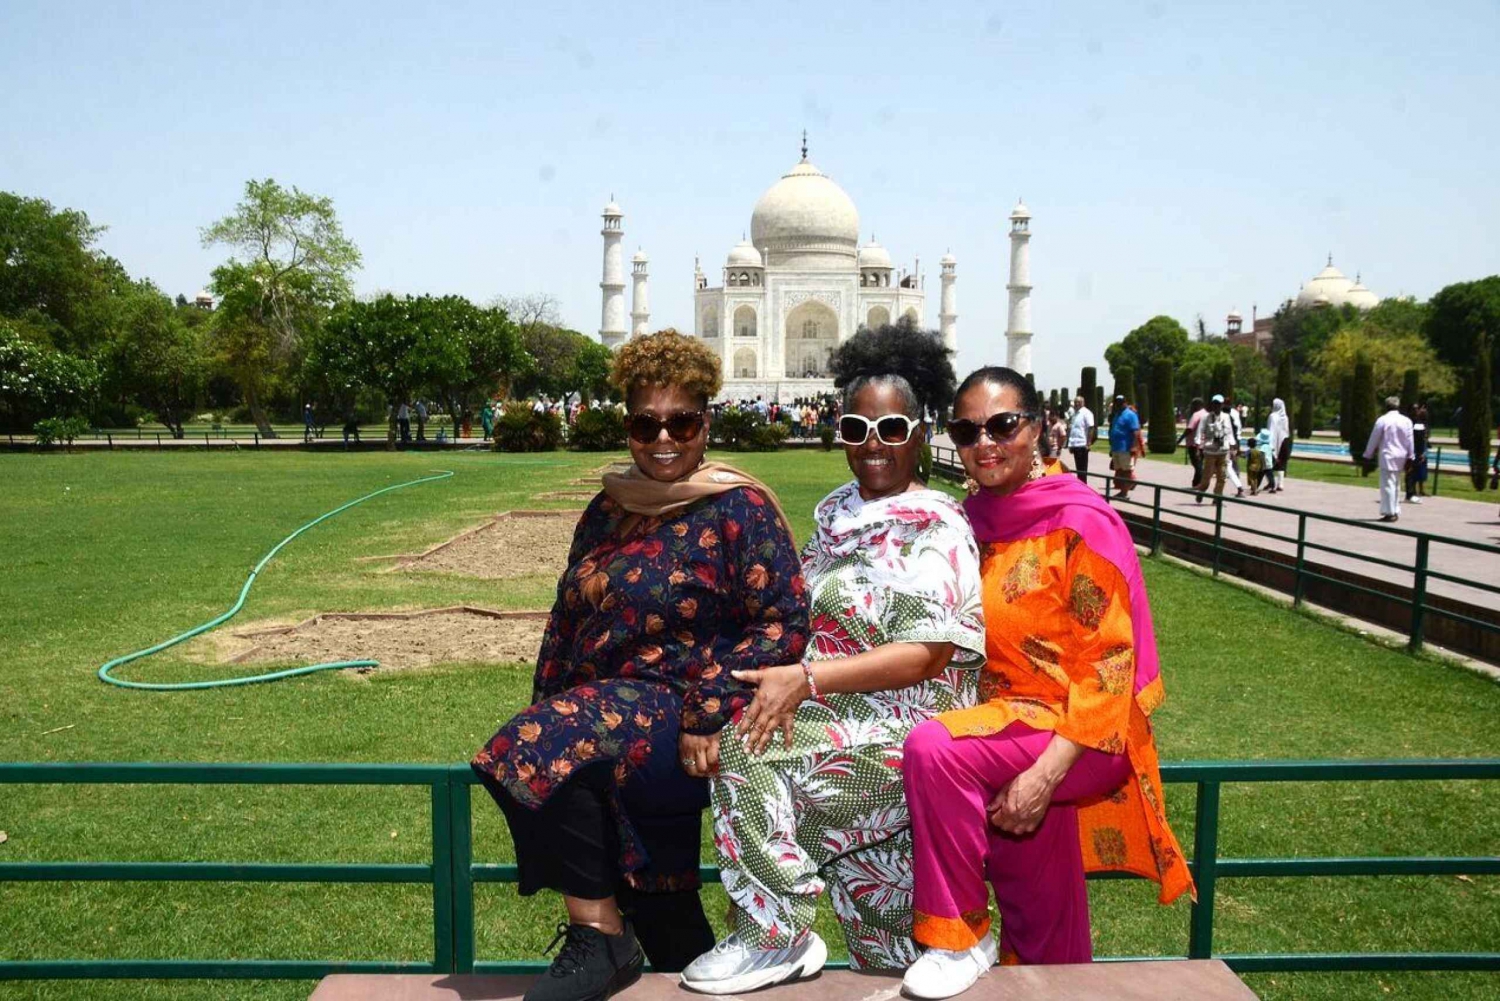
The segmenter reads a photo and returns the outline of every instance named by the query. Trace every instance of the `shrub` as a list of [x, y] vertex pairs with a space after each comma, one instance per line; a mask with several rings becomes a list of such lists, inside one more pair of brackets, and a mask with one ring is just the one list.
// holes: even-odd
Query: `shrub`
[[1171, 454], [1175, 452], [1177, 435], [1173, 402], [1174, 397], [1173, 384], [1174, 373], [1171, 358], [1158, 358], [1153, 362], [1151, 375], [1152, 381], [1150, 392], [1151, 404], [1151, 416], [1147, 439], [1149, 451], [1154, 454]]
[[1135, 372], [1133, 367], [1129, 365], [1121, 365], [1114, 373], [1115, 379], [1114, 396], [1123, 396], [1129, 401], [1135, 403], [1139, 406], [1140, 402], [1137, 397], [1135, 383]]
[[35, 422], [34, 431], [37, 447], [48, 447], [60, 442], [69, 447], [75, 439], [89, 432], [89, 423], [83, 417], [69, 417], [67, 418], [50, 418]]
[[1373, 466], [1363, 460], [1362, 456], [1375, 422], [1377, 413], [1373, 371], [1373, 367], [1368, 358], [1361, 356], [1356, 360], [1352, 382], [1349, 409], [1349, 447], [1351, 455], [1366, 475], [1372, 470]]
[[1410, 416], [1418, 400], [1420, 389], [1420, 369], [1406, 369], [1403, 375], [1403, 381], [1401, 393], [1401, 402], [1404, 411]]
[[493, 450], [503, 452], [540, 452], [557, 450], [563, 438], [562, 424], [558, 415], [548, 412], [537, 413], [525, 402], [506, 403], [495, 423]]
[[1293, 402], [1293, 378], [1292, 357], [1290, 351], [1284, 351], [1277, 366], [1276, 381], [1276, 397], [1281, 399], [1290, 408]]
[[1473, 363], [1464, 378], [1463, 418], [1471, 481], [1476, 490], [1482, 490], [1485, 484], [1487, 465], [1490, 458], [1490, 430], [1493, 425], [1491, 408], [1492, 390], [1489, 339], [1483, 332], [1475, 341]]
[[830, 451], [836, 439], [836, 434], [833, 428], [825, 426], [819, 430], [819, 438], [825, 451]]
[[1314, 405], [1313, 394], [1311, 390], [1304, 390], [1296, 416], [1296, 434], [1298, 438], [1306, 439], [1311, 437], [1314, 419]]
[[710, 442], [713, 446], [735, 451], [775, 451], [789, 434], [790, 426], [779, 422], [770, 425], [756, 410], [730, 407], [715, 416], [711, 424]]
[[1087, 407], [1093, 409], [1097, 421], [1102, 419], [1099, 403], [1096, 393], [1096, 369], [1092, 367], [1082, 367], [1081, 372], [1078, 393], [1084, 400]]
[[623, 414], [611, 405], [597, 408], [589, 407], [579, 411], [570, 435], [570, 447], [580, 451], [612, 451], [626, 447], [626, 432]]

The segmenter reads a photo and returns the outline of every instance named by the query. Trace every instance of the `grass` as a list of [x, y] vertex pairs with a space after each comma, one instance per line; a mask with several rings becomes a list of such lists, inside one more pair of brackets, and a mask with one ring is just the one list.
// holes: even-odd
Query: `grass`
[[[605, 456], [197, 453], [0, 456], [0, 523], [7, 527], [0, 595], [0, 760], [462, 761], [529, 695], [529, 665], [464, 664], [364, 676], [328, 673], [261, 686], [166, 694], [122, 691], [95, 680], [97, 664], [206, 620], [227, 607], [249, 567], [286, 532], [353, 496], [442, 467], [459, 475], [356, 507], [295, 541], [264, 574], [240, 620], [298, 616], [315, 611], [434, 606], [465, 601], [503, 608], [546, 607], [555, 582], [534, 578], [499, 585], [460, 576], [387, 574], [355, 557], [421, 549], [503, 508], [578, 506], [530, 500], [602, 464]], [[1157, 725], [1163, 759], [1490, 756], [1500, 751], [1500, 692], [1494, 684], [1437, 661], [1382, 649], [1257, 597], [1164, 563], [1146, 565], [1170, 695]], [[422, 887], [212, 884], [0, 883], [0, 958], [429, 958], [431, 894]], [[418, 790], [0, 786], [0, 860], [426, 861], [430, 856], [426, 796]], [[1220, 951], [1482, 950], [1500, 940], [1500, 878], [1228, 880], [1220, 882], [1215, 944]], [[1224, 856], [1500, 854], [1500, 801], [1473, 783], [1226, 787], [1220, 845]], [[1266, 998], [1492, 998], [1497, 978], [1480, 974], [1254, 975], [1250, 984]], [[1101, 954], [1182, 954], [1188, 908], [1158, 908], [1146, 883], [1092, 883], [1096, 945]], [[306, 998], [309, 982], [0, 982], [0, 998]], [[547, 898], [520, 900], [509, 886], [476, 889], [480, 958], [533, 958], [549, 940], [557, 909]], [[777, 486], [800, 540], [810, 531], [812, 504], [847, 475], [840, 454], [802, 451], [729, 458]], [[119, 672], [137, 681], [225, 677], [239, 669], [195, 664], [175, 651]], [[474, 813], [476, 853], [481, 861], [508, 861], [510, 845], [498, 813], [478, 794]], [[1173, 787], [1168, 794], [1178, 837], [1192, 844], [1191, 791]], [[823, 930], [839, 954], [841, 938], [826, 917]], [[708, 891], [710, 914], [723, 912], [718, 888]]]

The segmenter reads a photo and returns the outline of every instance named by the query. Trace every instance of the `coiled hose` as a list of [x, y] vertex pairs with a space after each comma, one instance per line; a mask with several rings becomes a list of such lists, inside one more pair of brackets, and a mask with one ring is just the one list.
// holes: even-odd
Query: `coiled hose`
[[243, 607], [258, 575], [282, 549], [301, 534], [348, 509], [384, 494], [409, 487], [450, 478], [455, 474], [451, 471], [435, 471], [436, 474], [390, 486], [371, 492], [325, 513], [298, 528], [274, 546], [250, 572], [231, 608], [217, 617], [188, 631], [150, 647], [112, 659], [99, 668], [98, 676], [101, 681], [124, 688], [158, 691], [194, 690], [268, 682], [321, 671], [357, 667], [378, 667], [378, 660], [354, 660], [322, 663], [257, 675], [209, 681], [168, 683], [145, 683], [117, 679], [110, 674], [115, 668], [156, 654], [213, 629], [235, 616]]

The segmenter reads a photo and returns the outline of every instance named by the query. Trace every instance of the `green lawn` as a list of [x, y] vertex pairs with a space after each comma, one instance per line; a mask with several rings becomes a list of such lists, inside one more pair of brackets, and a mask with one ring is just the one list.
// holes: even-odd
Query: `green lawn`
[[[422, 549], [504, 508], [577, 505], [531, 501], [602, 464], [602, 456], [200, 453], [0, 456], [0, 524], [6, 526], [0, 589], [0, 760], [462, 761], [528, 696], [528, 665], [465, 664], [364, 676], [328, 673], [261, 686], [166, 694], [116, 690], [95, 680], [98, 663], [208, 619], [228, 606], [250, 566], [288, 531], [353, 496], [442, 467], [457, 471], [453, 479], [385, 496], [327, 522], [290, 545], [262, 577], [242, 619], [469, 602], [502, 608], [545, 608], [555, 581], [537, 578], [502, 584], [455, 576], [388, 574], [356, 557]], [[1242, 591], [1164, 563], [1146, 566], [1169, 690], [1157, 728], [1163, 759], [1488, 756], [1500, 753], [1500, 688], [1442, 663], [1385, 650]], [[429, 958], [431, 892], [422, 887], [0, 883], [0, 958]], [[0, 787], [0, 860], [427, 861], [430, 849], [426, 796], [412, 790], [102, 787]], [[1222, 951], [1483, 950], [1500, 941], [1500, 878], [1221, 880], [1215, 945]], [[1469, 782], [1414, 785], [1228, 787], [1223, 795], [1223, 855], [1500, 854], [1500, 799]], [[1251, 986], [1267, 998], [1493, 998], [1498, 978], [1471, 974], [1255, 975]], [[1097, 947], [1101, 954], [1183, 953], [1187, 907], [1158, 908], [1146, 883], [1093, 883]], [[0, 982], [0, 998], [306, 998], [308, 982]], [[477, 888], [479, 958], [534, 958], [551, 937], [555, 905], [496, 886]], [[847, 475], [840, 454], [805, 451], [729, 458], [776, 485], [802, 539], [815, 501]], [[482, 862], [510, 858], [503, 822], [480, 792], [475, 801], [475, 849]], [[136, 680], [181, 680], [234, 674], [169, 655], [118, 672]], [[1185, 787], [1169, 794], [1178, 837], [1192, 845], [1192, 797]], [[717, 917], [724, 901], [715, 887], [709, 907]]]

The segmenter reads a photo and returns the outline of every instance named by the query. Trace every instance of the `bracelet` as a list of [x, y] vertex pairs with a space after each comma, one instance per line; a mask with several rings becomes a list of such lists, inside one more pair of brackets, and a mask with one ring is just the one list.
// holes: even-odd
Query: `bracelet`
[[818, 690], [809, 662], [804, 658], [800, 663], [804, 676], [809, 688], [811, 697], [815, 700], [821, 701], [821, 696]]

